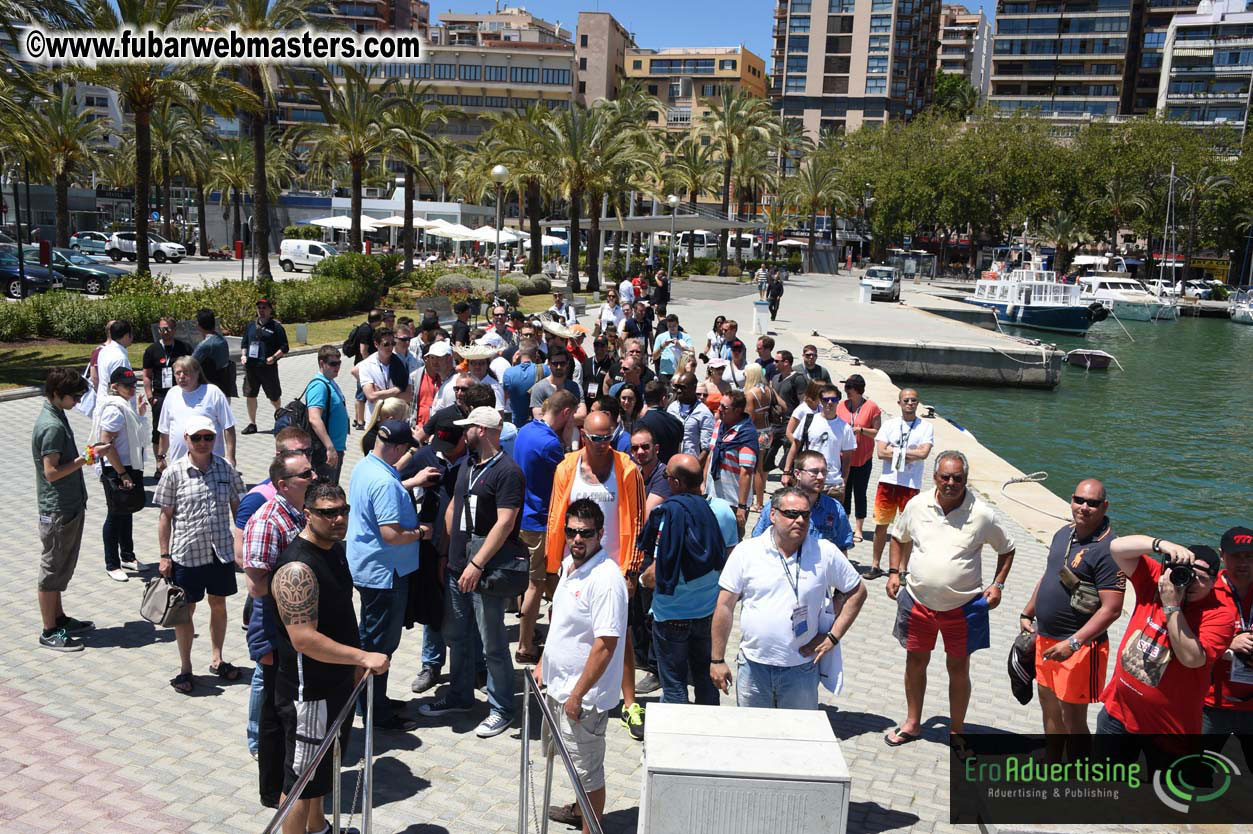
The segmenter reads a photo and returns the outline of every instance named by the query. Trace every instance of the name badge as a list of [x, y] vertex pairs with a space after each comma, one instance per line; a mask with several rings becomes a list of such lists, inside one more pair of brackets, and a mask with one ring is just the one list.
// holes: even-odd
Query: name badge
[[594, 382], [588, 384], [588, 393], [590, 398], [596, 398], [599, 394], [599, 383]]
[[467, 532], [473, 534], [477, 507], [478, 496], [471, 494], [467, 496], [466, 529]]
[[165, 367], [161, 369], [161, 387], [164, 389], [172, 388], [174, 385], [174, 375], [173, 368], [169, 367]]
[[257, 342], [253, 342], [249, 344], [248, 351], [248, 359], [256, 359], [260, 358], [261, 352], [261, 345]]
[[807, 619], [808, 611], [808, 607], [803, 605], [798, 605], [793, 611], [791, 616], [792, 628], [794, 636], [798, 638], [804, 636], [808, 630]]

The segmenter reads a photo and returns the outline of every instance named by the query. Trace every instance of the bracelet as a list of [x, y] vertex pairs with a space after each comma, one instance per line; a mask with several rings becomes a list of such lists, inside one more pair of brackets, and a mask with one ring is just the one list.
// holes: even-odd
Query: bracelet
[[990, 583], [992, 587], [995, 587], [1003, 591], [1005, 587], [1005, 583], [1000, 581], [994, 581]]
[[1034, 621], [1035, 617], [1026, 613], [1027, 612], [1023, 612], [1018, 616], [1022, 619], [1026, 619]]
[[888, 575], [899, 575], [900, 573], [899, 569], [890, 567], [887, 571]]
[[473, 566], [478, 570], [481, 572], [484, 572], [484, 568], [479, 566], [477, 563], [473, 562], [473, 560], [469, 560], [469, 564]]
[[1160, 546], [1163, 539], [1159, 538], [1155, 538], [1151, 546], [1152, 551], [1161, 555], [1162, 551]]
[[831, 641], [832, 646], [837, 646], [841, 640], [829, 631], [825, 636], [827, 639]]
[[171, 559], [171, 555], [167, 552], [160, 555], [159, 559]]
[[1167, 618], [1174, 613], [1181, 612], [1181, 607], [1176, 605], [1167, 605], [1162, 608], [1164, 613]]
[[725, 665], [725, 658], [712, 659], [711, 657], [711, 665]]

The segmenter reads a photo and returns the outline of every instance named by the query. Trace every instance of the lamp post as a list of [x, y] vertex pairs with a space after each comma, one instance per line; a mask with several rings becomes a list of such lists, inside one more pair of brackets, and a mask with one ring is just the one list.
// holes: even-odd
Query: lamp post
[[496, 241], [495, 264], [495, 286], [493, 302], [495, 304], [495, 296], [499, 295], [500, 273], [500, 257], [499, 253], [500, 241], [500, 232], [503, 219], [501, 200], [502, 200], [502, 186], [509, 176], [509, 171], [505, 165], [497, 164], [491, 170], [490, 175], [495, 184], [496, 194]]
[[680, 202], [680, 198], [677, 195], [671, 194], [665, 199], [671, 210], [671, 229], [669, 259], [667, 272], [668, 280], [673, 280], [673, 269], [675, 238], [675, 220], [677, 208]]

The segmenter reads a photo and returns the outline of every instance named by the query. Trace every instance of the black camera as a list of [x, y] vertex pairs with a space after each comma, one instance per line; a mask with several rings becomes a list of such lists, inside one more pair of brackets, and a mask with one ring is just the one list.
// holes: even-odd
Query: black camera
[[1173, 564], [1169, 566], [1169, 578], [1171, 583], [1178, 588], [1186, 588], [1192, 584], [1196, 579], [1196, 575], [1195, 568], [1190, 564]]

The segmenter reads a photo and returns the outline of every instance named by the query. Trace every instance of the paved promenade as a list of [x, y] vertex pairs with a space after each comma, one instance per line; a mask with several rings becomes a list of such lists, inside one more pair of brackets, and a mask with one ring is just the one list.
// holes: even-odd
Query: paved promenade
[[[81, 654], [56, 654], [37, 646], [39, 623], [34, 592], [38, 552], [29, 433], [42, 400], [34, 398], [0, 404], [0, 453], [9, 499], [0, 527], [8, 558], [0, 589], [0, 661], [5, 667], [0, 698], [0, 830], [35, 832], [198, 832], [220, 834], [260, 832], [269, 816], [257, 803], [255, 766], [244, 743], [250, 666], [239, 626], [243, 594], [232, 597], [225, 656], [248, 670], [238, 683], [222, 683], [208, 676], [207, 611], [197, 612], [201, 636], [195, 645], [196, 698], [176, 694], [166, 683], [178, 669], [172, 629], [156, 629], [138, 617], [141, 582], [115, 583], [104, 574], [100, 533], [105, 507], [98, 483], [89, 482], [90, 502], [79, 570], [64, 600], [69, 614], [97, 622]], [[938, 657], [928, 690], [924, 740], [894, 750], [884, 745], [881, 735], [904, 718], [903, 651], [890, 635], [894, 608], [880, 579], [870, 584], [870, 599], [843, 644], [847, 687], [838, 699], [822, 698], [853, 775], [850, 832], [947, 831], [946, 675]], [[487, 710], [480, 692], [480, 711], [452, 721], [426, 720], [414, 733], [377, 735], [375, 832], [422, 834], [516, 831], [519, 730], [481, 741], [471, 731]], [[1009, 694], [1004, 657], [1043, 560], [1044, 547], [1011, 518], [1019, 552], [1001, 607], [992, 614], [992, 649], [976, 655], [969, 728], [1039, 730], [1038, 708], [1019, 706]], [[632, 832], [636, 827], [642, 749], [615, 720], [609, 728], [607, 831]], [[778, 328], [781, 346], [798, 351], [801, 335], [818, 328], [830, 282], [850, 279], [814, 276], [789, 283]], [[747, 337], [753, 295], [715, 302], [687, 300], [671, 305], [699, 341], [718, 310], [738, 318]], [[239, 439], [239, 465], [249, 485], [261, 479], [272, 453], [272, 436], [264, 433]], [[418, 670], [420, 634], [407, 631], [393, 665], [393, 697], [411, 697], [406, 686]], [[140, 561], [156, 562], [156, 511], [148, 507], [135, 518], [135, 539]], [[314, 356], [304, 355], [281, 362], [285, 399], [298, 392], [315, 368]], [[882, 379], [872, 379], [870, 395], [891, 413], [896, 399]], [[567, 802], [573, 796], [559, 772], [554, 801]], [[80, 442], [86, 439], [89, 423], [76, 413], [72, 419]], [[869, 564], [870, 542], [856, 546], [854, 556]], [[354, 770], [343, 775], [346, 797], [356, 783]], [[239, 425], [246, 423], [243, 400], [234, 401]], [[359, 448], [350, 450], [345, 473], [361, 457]], [[261, 428], [269, 429], [268, 405], [261, 404]], [[679, 297], [702, 294], [702, 289], [688, 284]], [[985, 573], [990, 577], [996, 557], [986, 554]], [[824, 359], [834, 376], [844, 366]], [[511, 634], [516, 636], [516, 618], [508, 616]], [[542, 771], [536, 774], [536, 791], [542, 791]], [[710, 295], [730, 295], [711, 285]], [[1125, 619], [1113, 629], [1119, 640]], [[355, 763], [359, 732], [350, 759]]]

